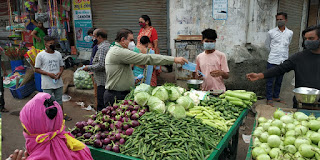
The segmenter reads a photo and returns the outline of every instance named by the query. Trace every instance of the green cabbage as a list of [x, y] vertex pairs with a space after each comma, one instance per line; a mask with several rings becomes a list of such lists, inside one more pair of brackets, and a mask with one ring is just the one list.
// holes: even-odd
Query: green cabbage
[[167, 102], [166, 105], [166, 109], [168, 112], [168, 108], [173, 105], [177, 105], [173, 102]]
[[173, 86], [171, 86], [167, 87], [167, 88], [169, 99], [170, 101], [174, 101], [178, 99], [181, 95], [179, 89], [178, 88]]
[[147, 104], [148, 100], [150, 97], [150, 95], [146, 92], [141, 92], [137, 93], [134, 97], [134, 101], [140, 105], [141, 106], [145, 106]]
[[152, 95], [153, 96], [157, 97], [161, 100], [164, 101], [168, 100], [169, 96], [168, 95], [167, 89], [166, 91], [165, 87], [161, 86], [156, 87], [154, 90], [153, 88]]
[[176, 102], [178, 102], [176, 103], [182, 106], [187, 110], [194, 107], [194, 105], [195, 105], [193, 100], [191, 98], [187, 96], [183, 96], [179, 98], [178, 98]]
[[156, 112], [159, 113], [165, 113], [166, 109], [165, 103], [163, 101], [156, 97], [152, 96], [150, 96], [150, 97], [147, 104], [148, 104], [150, 111]]
[[142, 83], [143, 84], [141, 84], [135, 88], [134, 92], [134, 96], [135, 95], [140, 92], [145, 92], [151, 95], [152, 89], [152, 87], [150, 85]]
[[186, 116], [186, 111], [184, 107], [180, 105], [170, 105], [168, 108], [168, 112], [173, 116], [176, 118], [185, 118]]

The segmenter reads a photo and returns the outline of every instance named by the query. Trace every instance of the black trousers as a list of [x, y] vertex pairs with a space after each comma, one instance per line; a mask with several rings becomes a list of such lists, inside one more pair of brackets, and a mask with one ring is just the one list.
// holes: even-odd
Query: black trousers
[[[4, 91], [3, 82], [3, 78], [4, 77], [0, 76], [0, 109], [3, 109], [5, 105], [4, 96]], [[1, 75], [1, 71], [0, 73]]]
[[106, 90], [104, 94], [104, 105], [107, 106], [112, 105], [114, 104], [116, 100], [123, 100], [126, 96], [126, 95], [130, 93], [130, 91], [118, 91], [110, 90]]
[[107, 106], [104, 105], [104, 98], [105, 86], [99, 85], [101, 86], [97, 86], [97, 110], [100, 111]]

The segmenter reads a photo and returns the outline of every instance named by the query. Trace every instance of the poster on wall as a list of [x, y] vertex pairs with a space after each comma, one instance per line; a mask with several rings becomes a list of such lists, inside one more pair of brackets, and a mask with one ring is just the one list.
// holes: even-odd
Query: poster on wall
[[87, 32], [91, 27], [92, 29], [92, 16], [91, 11], [90, 0], [73, 0], [73, 17], [74, 21], [76, 46], [77, 50], [82, 51], [90, 51], [91, 49], [92, 42], [90, 38], [87, 34]]
[[213, 3], [213, 19], [216, 20], [227, 20], [228, 16], [228, 0], [214, 0], [212, 1]]

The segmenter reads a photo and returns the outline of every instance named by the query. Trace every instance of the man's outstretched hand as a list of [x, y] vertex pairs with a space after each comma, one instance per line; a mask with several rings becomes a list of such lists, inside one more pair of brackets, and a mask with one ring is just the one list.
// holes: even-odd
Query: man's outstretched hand
[[264, 77], [263, 73], [250, 73], [246, 75], [246, 78], [251, 81], [254, 81], [259, 80], [264, 78]]
[[188, 63], [188, 59], [187, 61], [184, 57], [175, 57], [174, 60], [175, 63], [183, 65], [186, 63]]

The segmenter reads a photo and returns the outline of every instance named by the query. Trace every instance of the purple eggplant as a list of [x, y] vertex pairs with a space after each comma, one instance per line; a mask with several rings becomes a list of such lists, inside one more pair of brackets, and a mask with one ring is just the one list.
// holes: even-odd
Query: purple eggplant
[[122, 137], [119, 141], [120, 144], [124, 144], [125, 143], [125, 139], [123, 138]]
[[94, 145], [93, 146], [97, 148], [102, 148], [103, 146], [103, 145], [100, 139], [96, 139], [94, 142]]
[[87, 133], [83, 134], [83, 135], [85, 139], [89, 139], [92, 135], [91, 133]]
[[135, 113], [131, 115], [131, 119], [133, 120], [137, 120], [139, 118], [139, 114], [137, 113]]
[[102, 143], [105, 145], [107, 145], [111, 143], [111, 139], [109, 138], [104, 138], [106, 139], [102, 140]]
[[130, 128], [126, 130], [126, 135], [130, 136], [130, 134], [131, 136], [134, 130], [133, 128]]
[[109, 144], [105, 147], [105, 150], [112, 151], [112, 146], [113, 145]]

